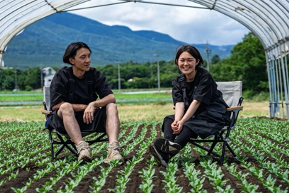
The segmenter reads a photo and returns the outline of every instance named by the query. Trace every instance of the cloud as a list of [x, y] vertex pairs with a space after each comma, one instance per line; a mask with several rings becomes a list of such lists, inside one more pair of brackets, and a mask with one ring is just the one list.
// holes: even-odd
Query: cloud
[[[81, 10], [71, 12], [76, 14], [81, 15], [108, 25], [121, 25], [126, 26], [133, 30], [150, 30], [155, 31], [169, 35], [175, 39], [188, 43], [199, 44], [208, 42], [214, 45], [224, 45], [235, 44], [241, 41], [245, 34], [249, 32], [249, 30], [241, 24], [234, 20], [214, 10], [180, 7], [159, 5], [142, 3], [135, 3], [131, 2], [122, 4]], [[101, 0], [99, 1], [90, 1], [77, 7], [86, 7], [106, 4], [119, 2], [121, 1], [108, 1]], [[178, 0], [180, 1], [168, 1], [173, 4], [182, 4], [190, 6], [195, 6], [202, 7], [202, 6], [191, 2]], [[161, 3], [166, 1], [157, 1]]]

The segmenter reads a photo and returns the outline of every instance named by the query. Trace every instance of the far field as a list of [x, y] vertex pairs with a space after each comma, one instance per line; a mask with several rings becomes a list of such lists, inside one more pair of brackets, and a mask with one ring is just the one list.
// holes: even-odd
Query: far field
[[[120, 93], [115, 90], [115, 94], [118, 106], [120, 120], [124, 121], [137, 120], [161, 120], [167, 115], [174, 113], [170, 90], [167, 89], [161, 92], [151, 93], [146, 92], [139, 93], [135, 91], [133, 92], [124, 92]], [[43, 109], [42, 103], [43, 99], [43, 92], [32, 92], [22, 91], [18, 92], [0, 91], [0, 121], [45, 121], [44, 115], [41, 114], [41, 109]], [[243, 103], [244, 108], [239, 115], [240, 117], [269, 116], [268, 101], [257, 102], [245, 99]], [[28, 103], [28, 105], [18, 105], [24, 102]], [[19, 103], [17, 106], [13, 105], [14, 102]], [[29, 105], [30, 101], [33, 105]]]

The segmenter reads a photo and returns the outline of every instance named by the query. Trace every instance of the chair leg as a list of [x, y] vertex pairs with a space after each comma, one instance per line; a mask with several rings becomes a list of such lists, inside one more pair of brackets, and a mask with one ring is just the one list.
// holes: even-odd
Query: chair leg
[[73, 149], [69, 146], [66, 144], [64, 145], [75, 155], [77, 155], [77, 151], [76, 153], [77, 150], [75, 146], [73, 145], [72, 145], [74, 149]]
[[[56, 133], [59, 139], [62, 143], [60, 144], [63, 144], [59, 149], [56, 154], [55, 157], [62, 151], [64, 147], [68, 147], [66, 148], [71, 151], [74, 155], [77, 155], [76, 148], [74, 145], [74, 143], [69, 139], [68, 138], [65, 142], [62, 137], [63, 136], [61, 136], [57, 133]], [[71, 144], [75, 150], [72, 149], [69, 145], [70, 144]]]
[[[203, 146], [202, 146], [199, 144], [193, 141], [190, 141], [190, 143], [208, 152], [209, 152], [209, 149]], [[213, 151], [211, 151], [212, 154], [218, 157], [220, 157], [220, 155]]]
[[235, 160], [236, 159], [237, 161], [237, 156], [228, 143], [226, 143], [226, 145], [230, 152], [233, 154]]
[[50, 143], [51, 157], [51, 161], [53, 161], [55, 157], [54, 156], [53, 142], [51, 131], [49, 131], [49, 137]]
[[225, 154], [225, 150], [227, 143], [226, 139], [223, 143], [222, 150], [222, 154], [220, 158], [220, 165], [223, 165], [223, 162]]
[[[60, 141], [54, 141], [52, 137], [52, 131], [49, 131], [50, 146], [51, 154], [51, 161], [53, 161], [61, 152], [64, 148], [65, 147], [71, 152], [75, 155], [77, 155], [76, 148], [74, 144], [75, 143], [72, 143], [70, 139], [67, 139], [65, 142], [62, 137], [63, 136], [61, 136], [57, 133], [55, 133]], [[54, 153], [54, 144], [58, 144], [61, 145], [59, 149]], [[69, 144], [72, 145], [73, 148], [70, 147]]]
[[65, 145], [62, 145], [57, 151], [55, 154], [55, 158], [60, 154], [63, 149], [64, 149]]
[[215, 134], [214, 141], [211, 146], [209, 150], [207, 155], [210, 155], [213, 151], [213, 150], [217, 143], [217, 137]]
[[[62, 152], [65, 147], [73, 154], [76, 156], [78, 155], [76, 146], [75, 145], [71, 140], [70, 138], [65, 136], [65, 137], [58, 133], [56, 131], [55, 133], [59, 140], [53, 140], [52, 135], [52, 131], [49, 130], [50, 147], [51, 153], [51, 161], [52, 161]], [[103, 138], [106, 136], [106, 132], [95, 139], [91, 141], [87, 141], [89, 144], [90, 145], [96, 142], [99, 142], [108, 141], [108, 138]], [[55, 153], [54, 151], [54, 145], [56, 144], [61, 145]]]

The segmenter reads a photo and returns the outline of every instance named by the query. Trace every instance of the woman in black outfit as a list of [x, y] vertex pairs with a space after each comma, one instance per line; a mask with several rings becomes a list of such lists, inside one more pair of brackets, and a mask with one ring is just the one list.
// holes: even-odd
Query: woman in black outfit
[[204, 62], [198, 50], [194, 46], [188, 45], [180, 47], [177, 51], [175, 59], [175, 63], [178, 67], [182, 74], [172, 81], [172, 95], [175, 108], [175, 114], [166, 116], [163, 123], [162, 128], [164, 134], [164, 138], [157, 138], [150, 146], [150, 151], [157, 161], [164, 166], [166, 166], [170, 158], [175, 155], [188, 143], [190, 138], [196, 138], [199, 136], [204, 139], [205, 138], [216, 133], [224, 127], [229, 120], [229, 114], [225, 109], [229, 107], [222, 98], [222, 93], [217, 89], [217, 85], [208, 71], [199, 66]]

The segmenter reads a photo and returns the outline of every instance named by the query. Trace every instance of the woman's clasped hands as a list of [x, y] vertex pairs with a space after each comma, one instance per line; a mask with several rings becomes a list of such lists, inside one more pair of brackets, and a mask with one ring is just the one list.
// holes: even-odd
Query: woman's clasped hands
[[179, 120], [174, 120], [174, 121], [171, 125], [173, 132], [173, 134], [179, 134], [181, 131], [183, 127], [183, 123], [184, 124], [182, 120], [177, 121]]

